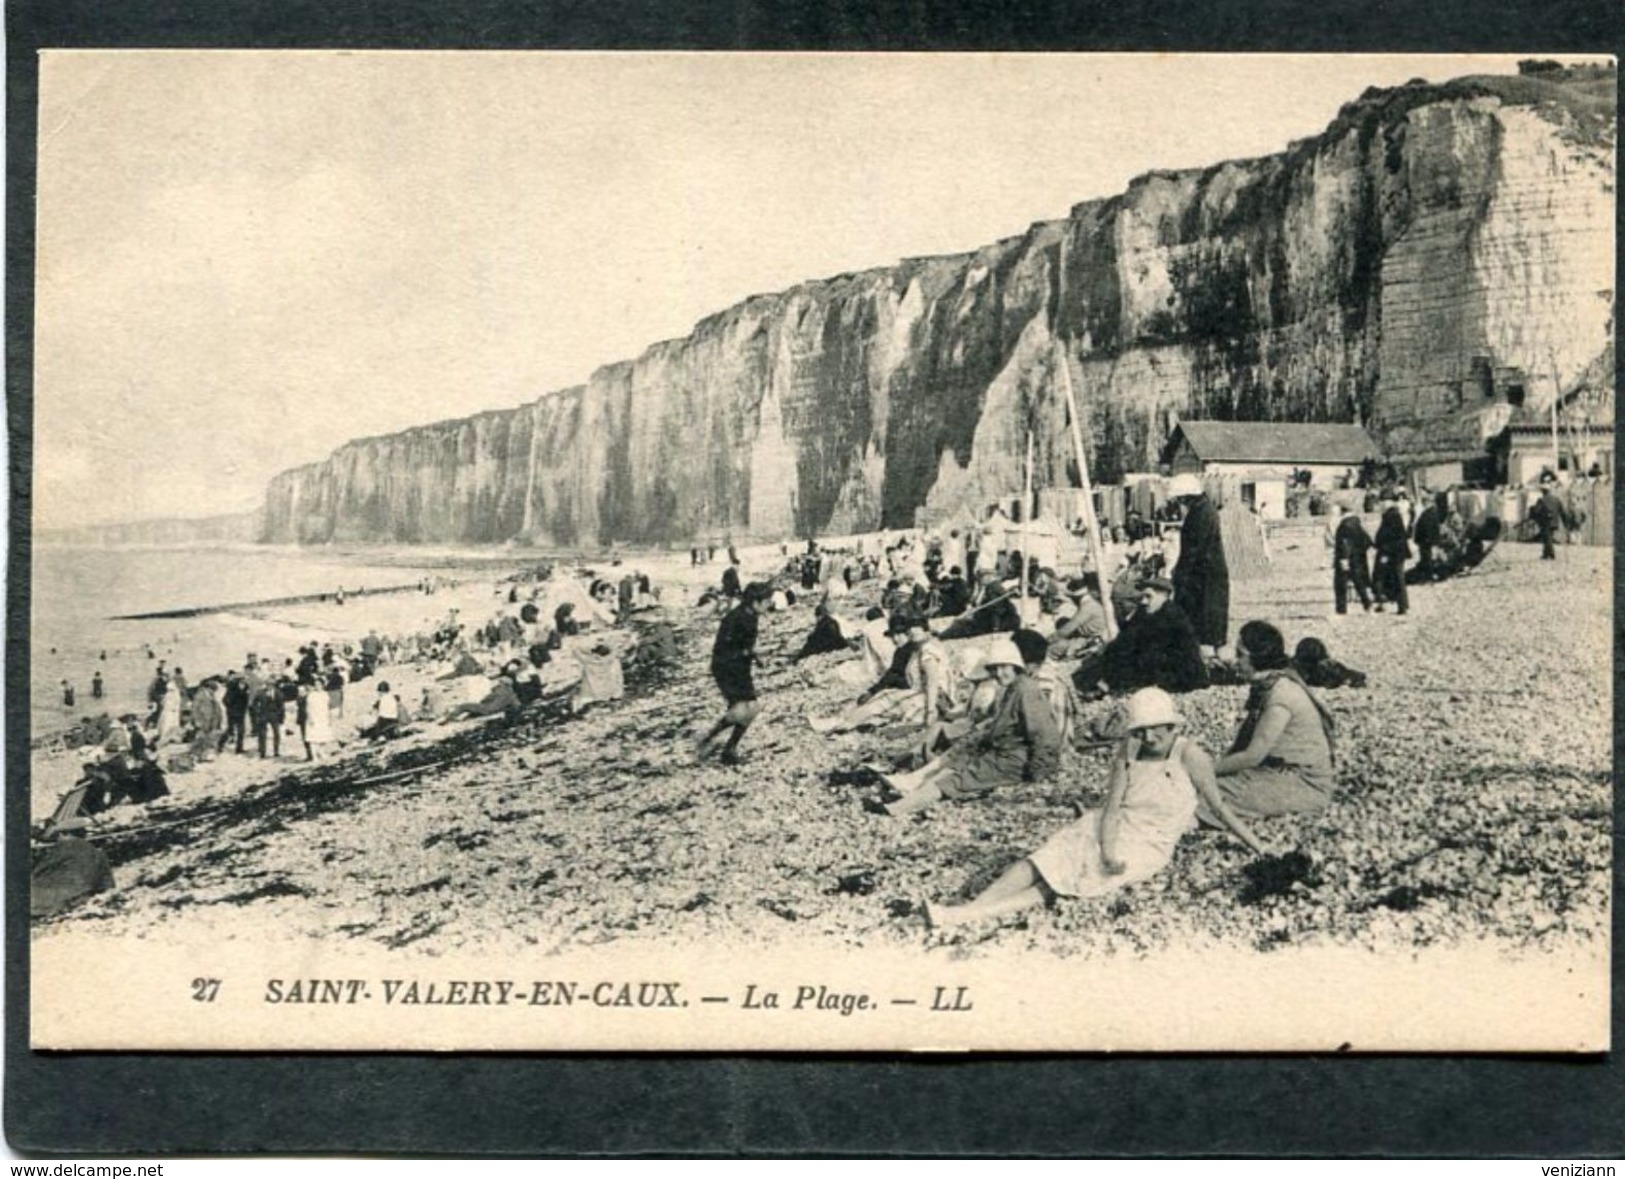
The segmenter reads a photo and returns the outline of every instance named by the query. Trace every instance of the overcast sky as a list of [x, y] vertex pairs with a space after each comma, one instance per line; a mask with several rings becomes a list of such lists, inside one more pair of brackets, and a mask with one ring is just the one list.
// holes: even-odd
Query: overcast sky
[[885, 56], [48, 52], [41, 73], [34, 508], [38, 527], [251, 509], [276, 471], [319, 459], [348, 439], [522, 402], [574, 383], [750, 295], [910, 256], [969, 250], [1122, 189], [1135, 174], [1274, 152], [1318, 131], [1367, 86], [1515, 70], [1515, 57]]

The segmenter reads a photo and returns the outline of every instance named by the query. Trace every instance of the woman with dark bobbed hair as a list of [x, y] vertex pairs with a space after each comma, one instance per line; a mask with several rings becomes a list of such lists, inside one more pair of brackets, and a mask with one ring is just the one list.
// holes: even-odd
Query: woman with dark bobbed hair
[[[1242, 724], [1229, 752], [1215, 762], [1216, 784], [1233, 813], [1246, 818], [1323, 810], [1331, 801], [1334, 785], [1333, 721], [1329, 713], [1292, 666], [1280, 630], [1265, 621], [1250, 621], [1241, 628], [1237, 645], [1237, 667], [1252, 684]], [[1204, 806], [1199, 816], [1212, 826], [1223, 826]]]

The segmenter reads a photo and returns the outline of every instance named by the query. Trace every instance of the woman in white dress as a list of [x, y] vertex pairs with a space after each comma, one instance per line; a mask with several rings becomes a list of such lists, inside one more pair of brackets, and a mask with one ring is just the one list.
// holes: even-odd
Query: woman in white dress
[[1198, 798], [1256, 855], [1266, 851], [1244, 823], [1226, 805], [1215, 784], [1212, 758], [1195, 743], [1179, 734], [1183, 721], [1170, 694], [1155, 687], [1137, 690], [1127, 701], [1127, 733], [1115, 756], [1105, 804], [1056, 833], [1032, 855], [1016, 862], [974, 900], [958, 906], [927, 905], [927, 918], [934, 927], [1010, 914], [1048, 901], [1052, 895], [1079, 897], [1099, 896], [1155, 875], [1169, 863], [1181, 835], [1194, 827]]
[[167, 678], [165, 683], [158, 714], [158, 731], [154, 744], [155, 748], [179, 740], [181, 727], [181, 692], [179, 686], [173, 678]]
[[302, 684], [300, 691], [304, 698], [304, 716], [303, 737], [308, 761], [319, 761], [324, 758], [327, 748], [334, 740], [328, 694], [324, 689]]

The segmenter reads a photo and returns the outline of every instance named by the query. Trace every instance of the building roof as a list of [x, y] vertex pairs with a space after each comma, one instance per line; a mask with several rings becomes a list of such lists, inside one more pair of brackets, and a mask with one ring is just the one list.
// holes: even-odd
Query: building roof
[[1348, 424], [1303, 424], [1213, 421], [1181, 421], [1168, 441], [1167, 454], [1176, 452], [1181, 436], [1202, 461], [1357, 465], [1365, 460], [1383, 457], [1364, 427]]

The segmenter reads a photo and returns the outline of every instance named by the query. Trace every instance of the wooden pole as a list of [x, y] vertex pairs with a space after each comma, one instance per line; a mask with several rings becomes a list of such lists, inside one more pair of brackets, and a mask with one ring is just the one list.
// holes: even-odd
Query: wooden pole
[[1028, 570], [1030, 566], [1030, 520], [1032, 512], [1033, 432], [1030, 426], [1027, 432], [1024, 491], [1021, 526], [1022, 544], [1019, 579], [1023, 626], [1026, 619], [1025, 609], [1028, 586]]
[[1561, 455], [1559, 431], [1559, 405], [1562, 395], [1561, 383], [1554, 352], [1549, 352], [1549, 361], [1552, 369], [1553, 383], [1553, 399], [1551, 413], [1551, 432], [1554, 454], [1553, 474], [1555, 478], [1561, 469]]
[[1099, 523], [1094, 507], [1092, 485], [1082, 437], [1080, 418], [1071, 381], [1069, 360], [1061, 341], [1056, 340], [1056, 359], [1061, 371], [1063, 388], [1065, 395], [1075, 456], [1078, 465], [1080, 482], [1084, 495], [1084, 515], [1092, 559], [1097, 573], [1104, 616], [1106, 640], [1110, 641], [1117, 636], [1117, 627], [1111, 601], [1103, 545]]

